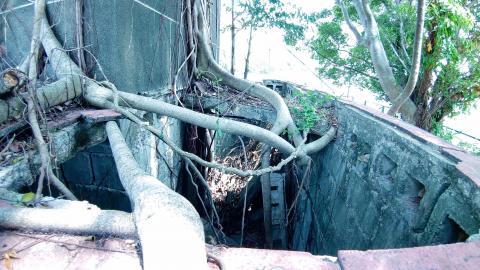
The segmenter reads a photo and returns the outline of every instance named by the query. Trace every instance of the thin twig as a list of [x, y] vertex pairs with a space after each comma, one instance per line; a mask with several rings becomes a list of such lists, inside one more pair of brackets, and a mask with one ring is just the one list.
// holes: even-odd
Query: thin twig
[[15, 138], [15, 133], [13, 136], [8, 142], [2, 151], [0, 151], [0, 158], [10, 147], [10, 146], [13, 142]]
[[[244, 227], [245, 221], [246, 205], [248, 190], [248, 180], [247, 183], [245, 187], [244, 201], [243, 205], [242, 216], [241, 230], [240, 243], [240, 247], [244, 246], [243, 245]], [[247, 157], [245, 145], [241, 136], [238, 136], [242, 146], [245, 162], [245, 168], [248, 168], [248, 159]]]
[[287, 221], [291, 212], [295, 207], [297, 201], [301, 192], [301, 191], [304, 187], [306, 180], [310, 175], [311, 167], [311, 159], [308, 159], [308, 162], [302, 178], [302, 180], [298, 189], [298, 191], [287, 213]]

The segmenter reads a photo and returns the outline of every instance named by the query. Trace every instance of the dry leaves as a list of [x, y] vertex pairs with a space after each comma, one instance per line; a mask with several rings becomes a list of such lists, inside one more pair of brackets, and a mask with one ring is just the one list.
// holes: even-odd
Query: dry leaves
[[3, 254], [3, 263], [4, 265], [7, 270], [13, 270], [13, 259], [18, 259], [17, 255], [15, 250], [9, 250]]

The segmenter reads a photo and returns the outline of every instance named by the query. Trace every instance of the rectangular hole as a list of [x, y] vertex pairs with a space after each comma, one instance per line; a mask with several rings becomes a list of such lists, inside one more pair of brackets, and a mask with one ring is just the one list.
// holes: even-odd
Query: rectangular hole
[[271, 191], [274, 191], [278, 190], [278, 186], [271, 186]]
[[282, 241], [280, 239], [276, 239], [272, 241], [274, 242], [272, 243], [274, 248], [281, 248], [282, 246]]
[[426, 187], [422, 183], [417, 180], [412, 178], [412, 179], [414, 186], [413, 202], [418, 205], [419, 205], [424, 196], [426, 191]]
[[278, 207], [279, 205], [279, 203], [272, 203], [271, 206], [274, 207]]
[[469, 235], [463, 230], [459, 224], [449, 217], [447, 217], [447, 225], [449, 236], [448, 243], [453, 243], [464, 242], [468, 239]]

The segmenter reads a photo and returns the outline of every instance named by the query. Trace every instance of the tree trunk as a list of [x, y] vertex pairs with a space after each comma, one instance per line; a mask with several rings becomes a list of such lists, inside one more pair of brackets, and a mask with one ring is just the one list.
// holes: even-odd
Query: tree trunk
[[406, 100], [410, 98], [411, 95], [415, 88], [418, 78], [420, 70], [423, 35], [424, 24], [426, 9], [425, 4], [425, 0], [418, 0], [417, 11], [417, 18], [415, 35], [414, 44], [414, 49], [413, 54], [410, 74], [407, 82], [403, 89], [397, 97], [392, 101], [392, 105], [388, 113], [391, 115], [395, 115]]
[[424, 71], [420, 85], [418, 88], [418, 93], [416, 98], [416, 102], [418, 107], [418, 112], [416, 118], [416, 126], [424, 129], [430, 131], [432, 127], [432, 119], [430, 114], [429, 101], [429, 92], [433, 85], [433, 71], [430, 67]]
[[235, 25], [235, 14], [234, 12], [235, 0], [232, 0], [231, 3], [232, 7], [231, 5], [231, 64], [230, 73], [233, 75], [235, 75], [235, 37], [236, 35], [235, 30], [236, 32]]
[[251, 53], [251, 49], [253, 36], [253, 26], [251, 26], [249, 32], [248, 46], [247, 53], [245, 61], [244, 76], [242, 77], [246, 80], [248, 76], [249, 70], [249, 66]]
[[[395, 99], [400, 96], [403, 90], [397, 83], [388, 59], [383, 45], [380, 39], [380, 35], [377, 23], [374, 15], [369, 5], [367, 0], [354, 0], [353, 2], [354, 6], [364, 30], [363, 36], [358, 30], [355, 25], [352, 24], [346, 8], [341, 0], [337, 0], [337, 3], [340, 7], [345, 20], [350, 29], [354, 33], [358, 43], [365, 46], [369, 50], [376, 75], [382, 88], [390, 101], [394, 102]], [[407, 98], [403, 104], [399, 109], [404, 120], [413, 124], [415, 121], [415, 115], [417, 108], [411, 99]], [[412, 80], [409, 85], [413, 84]]]

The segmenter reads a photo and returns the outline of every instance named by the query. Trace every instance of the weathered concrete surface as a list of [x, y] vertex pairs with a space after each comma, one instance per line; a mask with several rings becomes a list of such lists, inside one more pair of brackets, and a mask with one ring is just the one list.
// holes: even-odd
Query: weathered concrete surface
[[[51, 151], [55, 158], [55, 163], [61, 163], [73, 157], [77, 152], [99, 143], [105, 141], [106, 136], [102, 122], [97, 122], [94, 116], [90, 115], [92, 111], [79, 110], [66, 115], [65, 117], [49, 122]], [[5, 166], [0, 168], [0, 187], [15, 190], [33, 183], [34, 176], [37, 175], [40, 164], [40, 159], [36, 151], [27, 151], [20, 156], [15, 157]], [[104, 120], [119, 116], [111, 111], [107, 114], [103, 109], [96, 113]], [[106, 119], [104, 115], [109, 115]]]
[[[182, 1], [174, 0], [157, 1], [153, 0], [130, 0], [122, 1], [100, 0], [85, 0], [83, 21], [85, 54], [90, 77], [100, 80], [108, 80], [114, 83], [119, 90], [131, 92], [147, 92], [170, 88], [173, 79], [183, 61], [189, 53], [185, 41], [186, 34], [182, 23], [184, 19]], [[33, 2], [25, 0], [9, 0], [2, 4], [1, 11], [3, 18], [0, 22], [0, 44], [6, 53], [4, 59], [12, 66], [19, 64], [29, 51], [32, 27], [33, 11]], [[49, 18], [57, 37], [77, 63], [77, 31], [75, 23], [75, 0], [61, 0], [59, 1], [48, 1], [47, 9]], [[209, 1], [208, 10], [211, 26], [211, 37], [214, 49], [214, 54], [218, 56], [219, 26], [219, 1]], [[186, 85], [187, 77], [185, 67], [180, 72], [177, 89], [181, 89]]]
[[[93, 241], [91, 237], [82, 236], [60, 235], [49, 235], [25, 233], [6, 231], [0, 231], [0, 237], [2, 261], [0, 265], [0, 269], [4, 270], [39, 269], [57, 270], [103, 269], [107, 270], [116, 269], [125, 269], [138, 270], [142, 269], [140, 263], [135, 247], [135, 241], [129, 240], [108, 238], [102, 239], [97, 239]], [[8, 260], [4, 259], [4, 254], [11, 250], [16, 250], [16, 258]], [[6, 265], [11, 265], [10, 269]]]
[[111, 151], [110, 146], [107, 141], [80, 152], [71, 159], [63, 163], [61, 167], [63, 177], [68, 184], [70, 188], [79, 199], [88, 201], [98, 206], [103, 209], [114, 209], [126, 211], [131, 211], [130, 202], [120, 182]]
[[455, 244], [424, 247], [402, 249], [386, 250], [354, 251], [340, 251], [338, 255], [338, 260], [342, 270], [357, 270], [361, 269], [376, 270], [381, 270], [385, 269], [394, 270], [452, 270], [460, 269], [465, 270], [474, 270], [479, 269], [480, 263], [480, 242], [467, 244]]
[[[337, 103], [336, 114], [339, 128], [336, 141], [313, 157], [314, 161], [313, 173], [309, 182], [308, 194], [304, 192], [298, 205], [293, 242], [293, 247], [298, 250], [307, 250], [317, 254], [334, 254], [341, 249], [368, 249], [408, 247], [433, 244], [452, 243], [463, 241], [470, 235], [478, 232], [480, 225], [480, 189], [475, 176], [479, 175], [480, 161], [457, 148], [419, 129], [382, 114], [376, 113], [357, 105]], [[453, 158], [447, 151], [455, 151], [458, 158]]]
[[[345, 102], [335, 102], [334, 111], [338, 125], [337, 139], [321, 152], [312, 156], [314, 160], [312, 175], [308, 181], [308, 193], [302, 192], [298, 203], [294, 221], [294, 229], [290, 238], [293, 249], [304, 250], [317, 254], [326, 254], [335, 255], [339, 249], [362, 249], [407, 247], [464, 241], [469, 235], [477, 233], [480, 226], [480, 163], [479, 159], [425, 131], [383, 114], [372, 111], [365, 107]], [[221, 111], [225, 108], [232, 108], [232, 117], [240, 117], [248, 121], [264, 121], [275, 116], [268, 107], [256, 106], [254, 110], [250, 110], [251, 105], [214, 96], [203, 99], [204, 108], [214, 108]]]
[[340, 270], [335, 257], [323, 256], [313, 256], [312, 254], [304, 252], [281, 251], [257, 249], [209, 247], [208, 249], [210, 253], [222, 260], [226, 269], [268, 269], [311, 270]]

